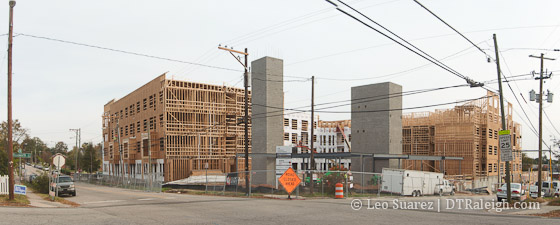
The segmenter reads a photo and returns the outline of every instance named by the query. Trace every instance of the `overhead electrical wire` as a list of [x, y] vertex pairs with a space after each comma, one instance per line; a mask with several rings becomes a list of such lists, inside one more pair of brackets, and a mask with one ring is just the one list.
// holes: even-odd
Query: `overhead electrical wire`
[[[430, 62], [460, 78], [464, 80], [473, 87], [478, 87], [483, 84], [476, 82], [454, 70], [448, 66], [442, 63], [438, 60], [418, 48], [386, 28], [365, 15], [352, 7], [348, 5], [340, 0], [337, 1], [359, 14], [382, 28], [404, 42], [411, 46], [410, 47], [398, 41], [386, 34], [375, 28], [369, 24], [361, 20], [355, 16], [343, 10], [336, 4], [329, 0], [325, 0], [335, 6], [337, 10], [343, 13], [353, 19], [391, 40], [410, 51]], [[424, 54], [422, 54], [412, 49], [413, 47]]]
[[426, 7], [417, 0], [414, 0], [414, 3], [415, 2], [431, 14], [454, 31], [470, 43], [486, 56], [487, 58], [491, 59], [492, 57], [488, 54], [476, 44], [469, 39], [464, 35], [449, 24]]

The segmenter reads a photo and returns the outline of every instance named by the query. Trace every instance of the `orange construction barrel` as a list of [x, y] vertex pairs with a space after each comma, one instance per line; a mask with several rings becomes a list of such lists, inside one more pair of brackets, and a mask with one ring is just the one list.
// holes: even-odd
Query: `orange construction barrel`
[[340, 199], [344, 198], [344, 194], [343, 185], [342, 183], [336, 183], [335, 190], [335, 197], [336, 199]]

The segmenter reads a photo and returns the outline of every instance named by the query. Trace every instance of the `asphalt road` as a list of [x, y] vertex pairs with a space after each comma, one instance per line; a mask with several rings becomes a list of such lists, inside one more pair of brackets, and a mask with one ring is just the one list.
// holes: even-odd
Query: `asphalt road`
[[[76, 208], [0, 208], [0, 224], [428, 224], [432, 225], [437, 224], [554, 224], [560, 223], [560, 219], [548, 219], [530, 216], [517, 216], [492, 213], [485, 210], [443, 210], [439, 213], [435, 210], [368, 209], [365, 204], [360, 210], [353, 210], [350, 204], [353, 199], [278, 200], [272, 199], [244, 198], [158, 193], [151, 193], [99, 186], [81, 183], [77, 183], [77, 196], [66, 198], [82, 205]], [[399, 198], [400, 201], [438, 201], [439, 197], [425, 197], [423, 198]], [[466, 198], [459, 195], [452, 198]], [[485, 197], [488, 202], [493, 197]], [[385, 201], [392, 201], [392, 198], [386, 198]], [[364, 198], [362, 202], [367, 203]]]

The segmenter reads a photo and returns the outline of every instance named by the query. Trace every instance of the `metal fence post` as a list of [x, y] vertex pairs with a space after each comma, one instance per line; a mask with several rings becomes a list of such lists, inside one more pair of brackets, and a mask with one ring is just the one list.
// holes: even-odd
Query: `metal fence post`
[[247, 197], [251, 197], [252, 193], [252, 173], [253, 172], [249, 171], [249, 188], [248, 186], [249, 190], [249, 196]]
[[381, 174], [381, 177], [377, 179], [377, 183], [378, 191], [377, 196], [380, 197], [381, 188], [381, 184], [380, 182], [382, 179], [383, 178]]

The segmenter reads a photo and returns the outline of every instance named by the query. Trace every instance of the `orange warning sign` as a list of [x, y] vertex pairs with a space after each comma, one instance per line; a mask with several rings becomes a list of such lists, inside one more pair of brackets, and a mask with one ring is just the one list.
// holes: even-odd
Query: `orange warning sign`
[[288, 193], [289, 194], [291, 194], [296, 187], [301, 183], [301, 179], [300, 179], [292, 168], [288, 168], [285, 172], [279, 179], [280, 184], [281, 184]]

